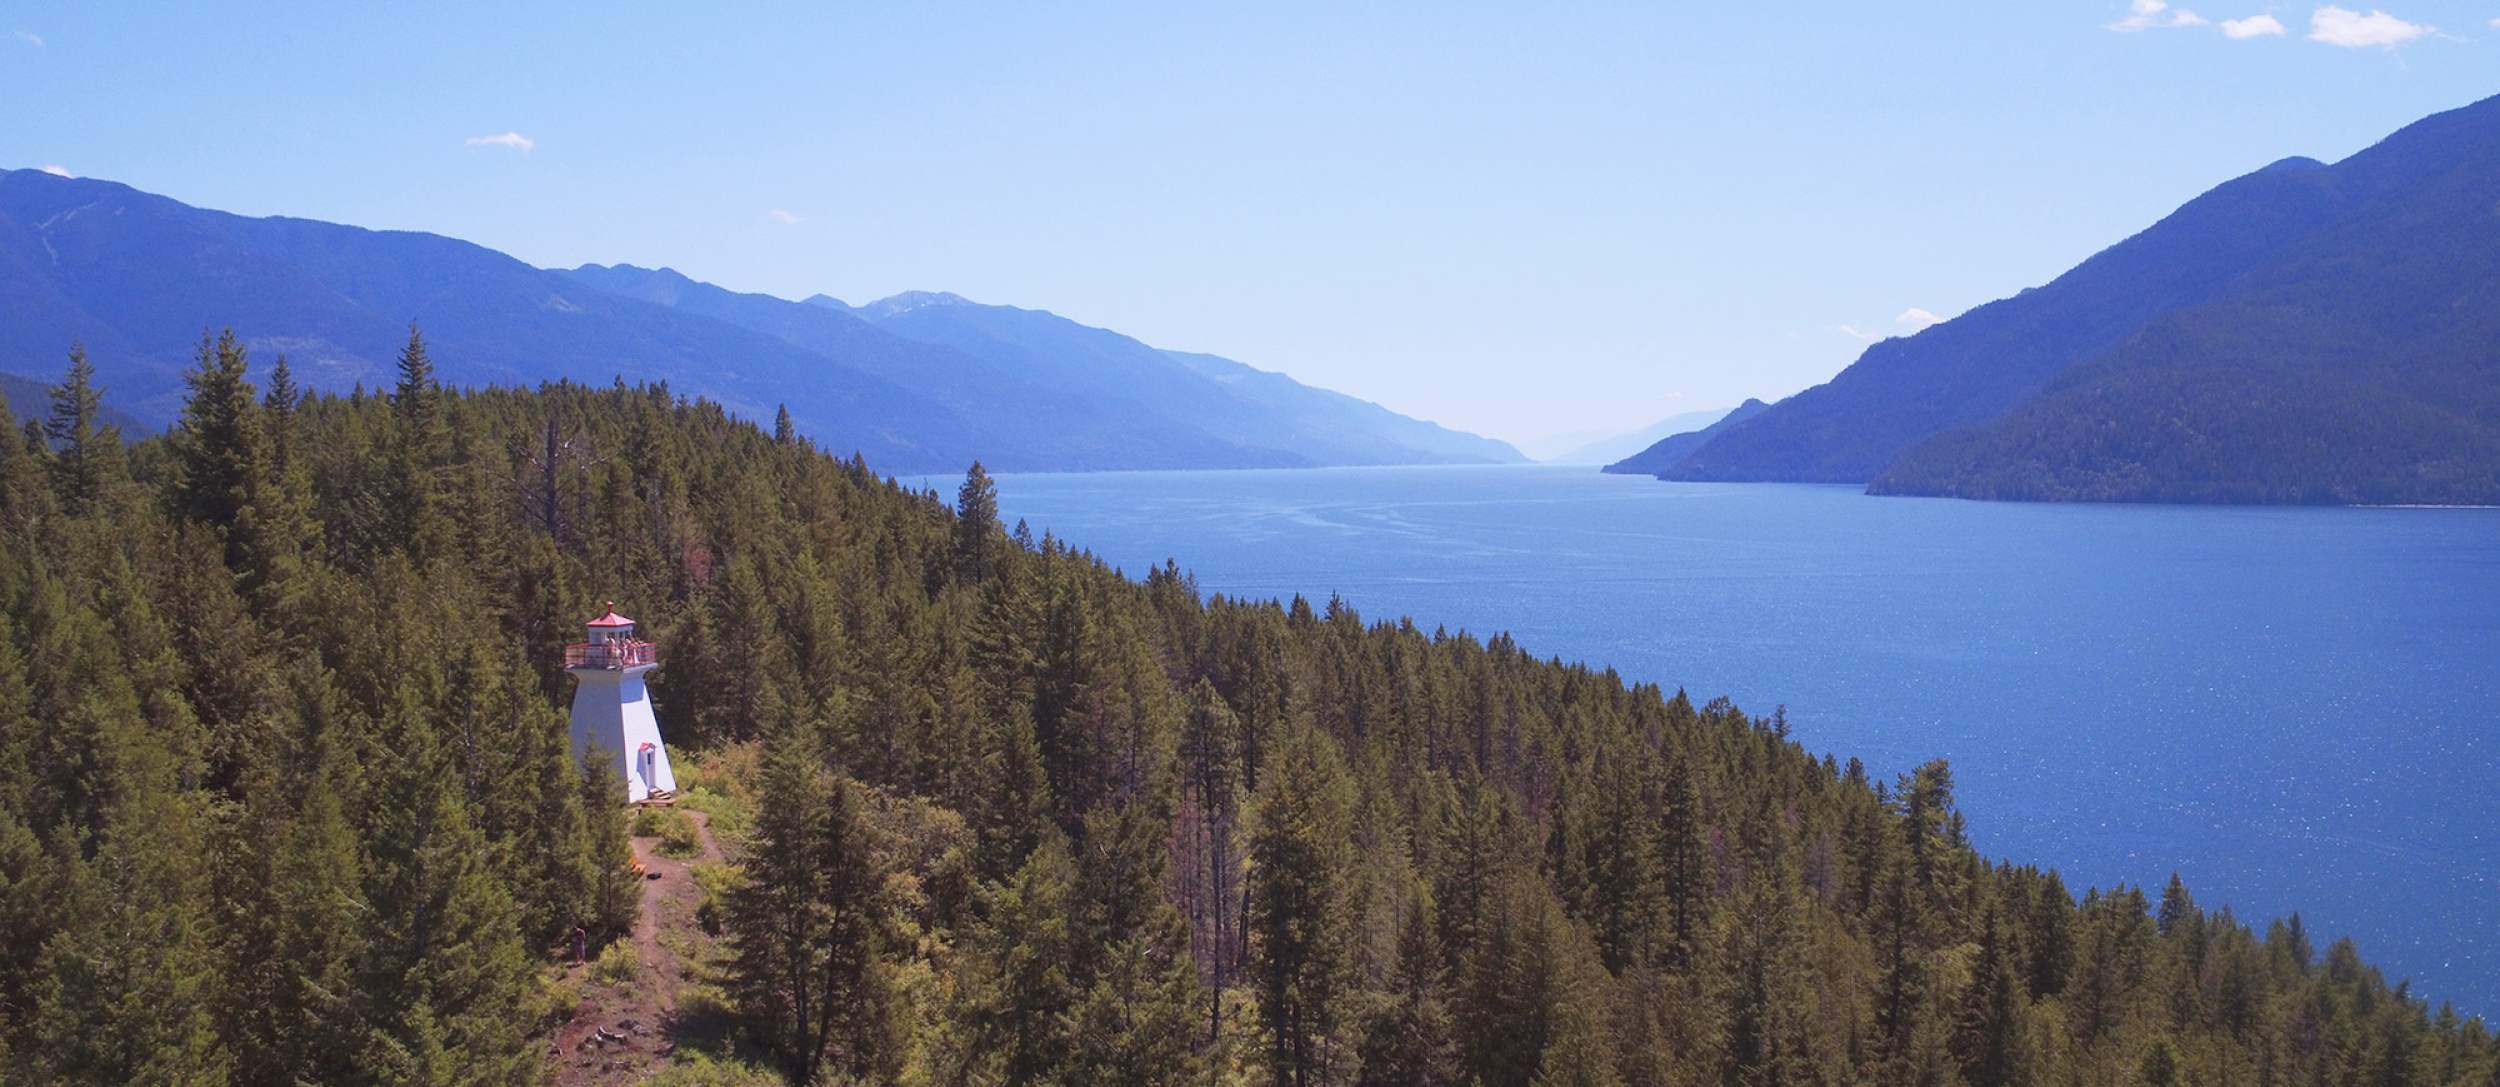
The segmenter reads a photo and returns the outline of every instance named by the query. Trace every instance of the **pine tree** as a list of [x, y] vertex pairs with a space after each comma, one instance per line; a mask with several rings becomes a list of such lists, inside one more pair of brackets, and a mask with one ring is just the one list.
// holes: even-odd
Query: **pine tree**
[[101, 390], [93, 384], [94, 370], [82, 345], [73, 345], [64, 381], [52, 389], [53, 403], [45, 431], [50, 440], [55, 494], [65, 511], [76, 517], [89, 511], [104, 498], [112, 484], [122, 476], [126, 468], [118, 429], [101, 421]]
[[1052, 1083], [1065, 1069], [1070, 1056], [1069, 1011], [1078, 997], [1069, 975], [1073, 949], [1069, 905], [1075, 874], [1063, 840], [1054, 832], [1033, 849], [1010, 879], [986, 893], [986, 917], [971, 929], [959, 971], [951, 1020], [954, 1030], [948, 1072], [956, 1083]]
[[1463, 955], [1454, 1015], [1460, 1041], [1461, 1070], [1466, 1079], [1490, 1087], [1528, 1087], [1539, 1072], [1549, 1048], [1561, 1037], [1571, 986], [1589, 976], [1575, 969], [1569, 923], [1548, 889], [1530, 873], [1513, 867], [1501, 873], [1488, 891], [1477, 938]]
[[[254, 792], [248, 845], [238, 842], [235, 848], [251, 865], [238, 871], [246, 878], [229, 898], [235, 907], [227, 925], [225, 957], [232, 988], [229, 1036], [236, 1047], [237, 1079], [245, 1083], [346, 1082], [355, 1078], [368, 1028], [358, 1016], [356, 970], [363, 957], [363, 857], [344, 805], [353, 781], [324, 720], [335, 707], [310, 706], [303, 764], [271, 775], [267, 790]], [[305, 692], [307, 699], [320, 700], [318, 689]]]
[[976, 584], [988, 580], [996, 572], [1001, 544], [995, 486], [977, 460], [970, 468], [958, 493], [954, 556], [958, 576]]
[[1226, 982], [1225, 969], [1232, 944], [1227, 932], [1228, 904], [1232, 897], [1229, 877], [1235, 865], [1231, 836], [1239, 796], [1238, 719], [1211, 682], [1202, 678], [1192, 690], [1180, 742], [1180, 761], [1199, 814], [1206, 860], [1207, 961], [1210, 977], [1208, 1038], [1222, 1037], [1222, 993]]
[[[184, 376], [190, 392], [174, 440], [178, 477], [175, 505], [181, 515], [232, 534], [244, 509], [259, 493], [268, 457], [255, 390], [248, 380], [247, 354], [229, 326], [213, 342], [204, 335], [198, 350], [195, 367]], [[248, 545], [239, 541], [229, 544], [229, 565], [238, 565]]]
[[283, 475], [291, 466], [294, 448], [296, 414], [304, 395], [294, 382], [290, 365], [284, 354], [280, 353], [276, 357], [262, 404], [268, 437], [272, 475]]
[[1357, 1083], [1362, 1087], [1446, 1087], [1456, 1082], [1455, 1055], [1445, 997], [1443, 958], [1436, 937], [1428, 899], [1419, 886], [1411, 892], [1400, 924], [1397, 960], [1390, 981], [1390, 1003], [1373, 1017], [1366, 1031]]
[[390, 397], [392, 426], [382, 495], [389, 539], [420, 564], [444, 556], [451, 545], [453, 527], [445, 511], [444, 470], [450, 456], [451, 436], [444, 417], [442, 392], [420, 331], [412, 324], [409, 341], [397, 361], [398, 380]]
[[2029, 1002], [2010, 936], [2003, 924], [1991, 924], [1987, 930], [1972, 970], [1973, 979], [1962, 995], [1953, 1048], [1962, 1075], [1971, 1087], [2030, 1087], [2036, 1081]]
[[1276, 1087], [1311, 1087], [1334, 1082], [1351, 989], [1347, 941], [1352, 909], [1349, 890], [1351, 796], [1333, 739], [1306, 726], [1289, 736], [1262, 790], [1253, 841], [1249, 925], [1252, 979], [1269, 1040], [1268, 1071]]
[[1723, 952], [1730, 989], [1727, 1014], [1727, 1087], [1798, 1087], [1815, 1082], [1811, 1013], [1816, 1000], [1808, 984], [1811, 952], [1805, 934], [1806, 903], [1792, 866], [1782, 863], [1755, 881], [1732, 916]]
[[781, 1057], [785, 1070], [796, 1083], [812, 1083], [821, 1072], [875, 1069], [895, 1054], [864, 1051], [857, 1043], [875, 1036], [891, 1009], [879, 956], [881, 867], [868, 841], [854, 788], [846, 778], [825, 766], [821, 734], [796, 727], [775, 741], [768, 758], [743, 879], [728, 899], [724, 924], [734, 952], [730, 970], [732, 995], [755, 1035]]
[[592, 744], [578, 762], [581, 807], [585, 814], [584, 836], [592, 879], [584, 924], [591, 946], [602, 947], [615, 940], [630, 936], [639, 916], [642, 876], [636, 871], [624, 808], [617, 802], [624, 789], [617, 777], [615, 760]]
[[406, 673], [375, 734], [381, 756], [368, 768], [367, 934], [361, 987], [366, 1001], [357, 1011], [370, 1029], [360, 1061], [383, 1083], [518, 1083], [529, 1079], [536, 1064], [523, 1030], [522, 999], [531, 970], [515, 903], [493, 864], [486, 837], [475, 828], [458, 771], [420, 696], [442, 690], [442, 677], [420, 661]]

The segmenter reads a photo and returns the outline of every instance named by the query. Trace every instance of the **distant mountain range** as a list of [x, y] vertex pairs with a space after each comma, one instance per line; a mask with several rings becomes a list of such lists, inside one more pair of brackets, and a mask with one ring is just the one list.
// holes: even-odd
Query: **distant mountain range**
[[1876, 344], [1842, 374], [1723, 431], [1660, 472], [1666, 479], [1869, 482], [1871, 492], [2013, 499], [2303, 503], [2500, 503], [2500, 118], [2500, 97], [2423, 120], [2332, 166], [2295, 157], [2226, 183], [2052, 281], [1913, 335]]
[[1667, 470], [1713, 439], [1769, 409], [1769, 405], [1758, 399], [1748, 399], [1736, 409], [1723, 413], [1705, 426], [1663, 436], [1646, 447], [1621, 460], [1605, 465], [1600, 471], [1609, 474], [1657, 474]]
[[1708, 427], [1726, 416], [1730, 409], [1721, 408], [1703, 411], [1681, 412], [1636, 430], [1599, 437], [1585, 433], [1575, 437], [1546, 439], [1548, 453], [1540, 453], [1536, 446], [1522, 445], [1524, 451], [1546, 464], [1600, 466], [1619, 461], [1651, 446], [1663, 438]]
[[1002, 471], [1523, 462], [1517, 450], [1226, 359], [1169, 352], [1043, 312], [974, 304], [951, 295], [909, 294], [854, 308], [822, 296], [803, 302], [732, 292], [673, 273], [620, 266], [548, 271], [459, 239], [284, 218], [253, 219], [189, 206], [111, 182], [0, 170], [0, 370], [41, 382], [56, 380], [71, 342], [83, 341], [112, 403], [150, 426], [166, 426], [180, 411], [185, 370], [205, 329], [233, 326], [262, 366], [284, 352], [304, 386], [336, 392], [386, 386], [411, 322], [422, 327], [443, 380], [460, 385], [665, 381], [675, 392], [709, 397], [748, 417], [768, 420], [785, 404], [801, 428], [837, 454], [858, 450], [883, 472], [957, 472], [977, 458]]

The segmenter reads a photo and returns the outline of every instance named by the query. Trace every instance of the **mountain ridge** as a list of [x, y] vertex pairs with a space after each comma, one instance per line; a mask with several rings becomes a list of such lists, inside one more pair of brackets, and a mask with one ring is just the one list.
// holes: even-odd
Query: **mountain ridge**
[[2500, 96], [2419, 120], [2333, 165], [2289, 156], [2217, 186], [2044, 285], [1996, 301], [1912, 336], [1880, 341], [1840, 374], [1711, 441], [1664, 474], [1679, 480], [1797, 480], [1801, 482], [1870, 482], [1930, 437], [1991, 424], [2037, 396], [2067, 369], [2112, 352], [2164, 315], [2214, 304], [2308, 238], [2473, 154], [2500, 126]]
[[2460, 146], [2403, 185], [2377, 184], [2359, 206], [2248, 274], [2225, 300], [2158, 318], [2117, 348], [2060, 374], [2032, 403], [1986, 427], [1936, 437], [1911, 451], [1871, 485], [1875, 493], [2063, 500], [2229, 502], [2284, 504], [2490, 504], [2500, 501], [2500, 107], [2477, 126], [2441, 126]]
[[1713, 439], [1767, 410], [1770, 405], [1757, 398], [1750, 398], [1705, 427], [1664, 437], [1630, 456], [1603, 466], [1600, 471], [1607, 474], [1644, 474], [1658, 476]]
[[[155, 428], [172, 422], [202, 334], [231, 326], [261, 361], [283, 353], [306, 388], [335, 392], [384, 386], [412, 325], [422, 328], [443, 380], [458, 385], [527, 385], [560, 379], [593, 386], [631, 377], [711, 399], [748, 418], [770, 419], [779, 408], [826, 445], [897, 472], [957, 471], [977, 458], [999, 470], [1286, 467], [1341, 463], [1428, 463], [1514, 459], [1506, 445], [1444, 431], [1423, 442], [1391, 412], [1357, 442], [1329, 427], [1306, 427], [1274, 405], [1243, 397], [1130, 339], [1126, 363], [1148, 358], [1193, 414], [1178, 418], [1153, 397], [1115, 395], [1119, 375], [1083, 377], [1085, 358], [1052, 360], [1059, 378], [1039, 381], [971, 351], [878, 325], [846, 307], [736, 294], [671, 273], [631, 287], [595, 282], [599, 273], [542, 269], [474, 243], [422, 232], [381, 231], [294, 217], [252, 218], [196, 207], [118, 183], [0, 170], [0, 314], [0, 371], [56, 374], [71, 343], [84, 343], [114, 401]], [[890, 322], [938, 308], [982, 308], [956, 296], [929, 293], [885, 316]]]

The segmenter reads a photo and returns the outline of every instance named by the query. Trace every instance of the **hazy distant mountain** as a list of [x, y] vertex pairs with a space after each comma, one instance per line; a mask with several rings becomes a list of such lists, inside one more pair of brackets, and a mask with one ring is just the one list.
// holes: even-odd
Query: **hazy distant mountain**
[[1545, 464], [1600, 466], [1616, 462], [1648, 448], [1667, 437], [1701, 430], [1726, 417], [1732, 409], [1715, 409], [1704, 411], [1678, 413], [1634, 431], [1578, 441], [1563, 451], [1540, 459]]
[[1672, 479], [1874, 481], [1878, 493], [1954, 494], [1974, 497], [2282, 502], [2500, 500], [2500, 224], [2500, 97], [2423, 120], [2333, 166], [2291, 158], [2223, 185], [2050, 283], [1909, 337], [1876, 344], [1843, 374], [1715, 437], [1665, 473]]
[[1609, 474], [1630, 474], [1657, 475], [1669, 469], [1711, 440], [1767, 410], [1769, 405], [1758, 399], [1749, 399], [1736, 408], [1723, 413], [1707, 426], [1662, 437], [1647, 447], [1621, 460], [1605, 465], [1600, 471]]
[[205, 330], [232, 325], [263, 367], [284, 352], [307, 387], [335, 392], [385, 386], [412, 322], [422, 326], [441, 377], [451, 384], [654, 381], [764, 420], [785, 403], [802, 429], [836, 452], [862, 451], [880, 471], [951, 473], [980, 457], [999, 470], [1288, 466], [1502, 459], [1505, 448], [1383, 412], [1366, 423], [1311, 418], [1155, 353], [1163, 385], [1129, 390], [1130, 373], [1114, 368], [1089, 382], [1069, 379], [1089, 358], [1027, 372], [919, 335], [898, 334], [840, 308], [732, 293], [669, 273], [627, 268], [547, 271], [458, 239], [283, 218], [253, 219], [197, 208], [115, 183], [0, 170], [0, 370], [41, 378], [59, 374], [72, 341], [84, 341], [110, 399], [153, 428], [172, 422], [183, 400], [182, 377]]
[[954, 348], [922, 342], [885, 332], [843, 307], [804, 304], [766, 295], [737, 293], [664, 269], [587, 265], [563, 274], [605, 291], [666, 306], [775, 337], [789, 345], [830, 358], [920, 394], [979, 427], [978, 456], [994, 470], [1086, 470], [1169, 467], [1282, 467], [1309, 465], [1314, 460], [1295, 451], [1246, 447], [1141, 408], [1124, 399], [1087, 396], [1085, 391], [1044, 385]]
[[1160, 350], [1118, 332], [1083, 325], [1048, 312], [977, 303], [949, 293], [911, 292], [853, 307], [821, 294], [806, 300], [816, 307], [850, 313], [894, 334], [962, 351], [1032, 384], [1097, 403], [1123, 402], [1247, 447], [1291, 450], [1318, 464], [1517, 463], [1527, 459], [1508, 444], [1402, 416], [1376, 405], [1213, 355]]

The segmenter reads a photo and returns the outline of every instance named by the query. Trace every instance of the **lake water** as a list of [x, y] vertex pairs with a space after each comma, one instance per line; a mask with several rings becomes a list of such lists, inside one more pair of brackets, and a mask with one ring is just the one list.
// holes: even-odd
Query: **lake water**
[[[2299, 910], [2320, 947], [2342, 934], [2417, 993], [2473, 1013], [2500, 1009], [2500, 511], [2033, 505], [1869, 497], [1840, 486], [1674, 484], [1555, 468], [1390, 468], [1005, 476], [998, 479], [1002, 517], [1052, 531], [1135, 574], [1172, 557], [1208, 591], [1261, 598], [1339, 594], [1367, 617], [1515, 636], [1523, 647], [1766, 713], [1784, 703], [1797, 740], [1891, 776], [1938, 755], [1951, 759], [1975, 842], [1986, 854], [2059, 868], [2072, 888], [2184, 878], [2201, 904], [2257, 921]], [[950, 497], [956, 480], [918, 479]]]

